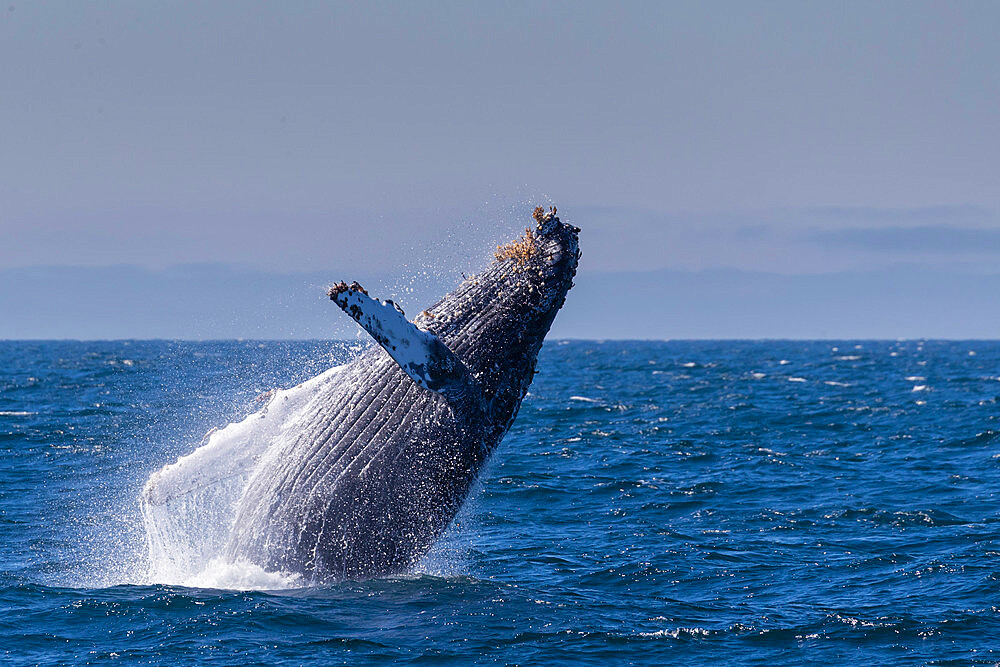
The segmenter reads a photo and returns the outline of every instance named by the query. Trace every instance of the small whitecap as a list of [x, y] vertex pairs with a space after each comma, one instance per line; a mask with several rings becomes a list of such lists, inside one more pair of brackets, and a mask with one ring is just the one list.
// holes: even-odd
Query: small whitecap
[[917, 384], [919, 385], [914, 385], [912, 392], [917, 392], [929, 390], [927, 385], [923, 385]]
[[675, 629], [669, 630], [665, 629], [652, 632], [640, 632], [636, 636], [649, 638], [664, 637], [668, 637], [674, 639], [678, 639], [682, 637], [706, 637], [710, 634], [708, 630], [699, 627], [689, 628], [680, 627]]
[[836, 381], [826, 381], [823, 383], [830, 386], [843, 387], [849, 387], [852, 386], [848, 383]]
[[37, 415], [37, 412], [21, 411], [0, 411], [0, 416], [32, 416]]
[[592, 403], [600, 403], [600, 401], [596, 399], [580, 396], [570, 396], [568, 400], [575, 401], [585, 402]]
[[779, 361], [779, 365], [787, 365], [791, 363], [789, 360], [783, 359]]
[[750, 375], [755, 379], [762, 379], [766, 377], [765, 373], [758, 372], [754, 372]]
[[835, 357], [836, 360], [841, 361], [853, 361], [860, 360], [862, 357], [859, 355], [843, 355]]
[[798, 377], [789, 377], [788, 380], [790, 382], [807, 382], [806, 378]]
[[970, 350], [968, 353], [968, 356], [976, 356], [976, 352], [974, 350]]
[[693, 362], [688, 362], [681, 364], [682, 367], [687, 368], [693, 368], [697, 367], [697, 363]]
[[926, 379], [924, 376], [907, 376], [905, 379], [908, 381], [914, 382], [918, 382], [923, 381]]

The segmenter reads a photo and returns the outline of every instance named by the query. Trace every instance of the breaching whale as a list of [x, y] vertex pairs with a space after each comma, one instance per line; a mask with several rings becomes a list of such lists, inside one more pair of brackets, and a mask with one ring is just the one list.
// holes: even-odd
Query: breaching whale
[[[311, 581], [366, 578], [405, 572], [421, 558], [453, 519], [483, 466], [510, 427], [531, 382], [542, 343], [573, 282], [579, 257], [578, 228], [560, 221], [554, 210], [537, 209], [534, 224], [522, 238], [497, 249], [495, 262], [409, 321], [393, 302], [374, 299], [357, 283], [340, 283], [329, 289], [329, 297], [378, 342], [338, 372], [334, 381], [320, 383], [284, 437], [255, 446], [252, 471], [241, 482], [228, 516], [215, 519], [229, 522], [219, 547], [228, 561], [248, 561], [268, 570], [299, 573]], [[152, 510], [184, 491], [176, 481], [185, 458], [151, 477], [142, 496], [151, 543], [165, 527], [149, 529]], [[187, 471], [202, 461], [192, 454]]]

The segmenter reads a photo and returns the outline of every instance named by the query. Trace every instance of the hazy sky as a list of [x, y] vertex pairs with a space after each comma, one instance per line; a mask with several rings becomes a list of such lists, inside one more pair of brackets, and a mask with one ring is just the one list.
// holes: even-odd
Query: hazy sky
[[[29, 267], [133, 267], [152, 271], [189, 263], [213, 263], [281, 274], [330, 271], [331, 278], [410, 272], [443, 262], [450, 271], [487, 255], [491, 244], [518, 230], [534, 202], [556, 203], [564, 217], [583, 227], [584, 272], [740, 270], [795, 275], [905, 267], [969, 273], [1000, 273], [1000, 3], [836, 2], [591, 3], [29, 2], [6, 0], [0, 14], [0, 278], [13, 293]], [[0, 336], [34, 331], [0, 326]], [[69, 323], [57, 335], [74, 336]]]

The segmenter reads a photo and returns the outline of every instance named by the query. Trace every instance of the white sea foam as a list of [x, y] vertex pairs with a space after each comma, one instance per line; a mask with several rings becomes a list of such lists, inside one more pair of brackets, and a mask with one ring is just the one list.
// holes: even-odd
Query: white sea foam
[[277, 590], [303, 587], [305, 583], [300, 574], [285, 572], [270, 572], [253, 563], [242, 561], [232, 562], [220, 557], [210, 560], [202, 570], [181, 580], [169, 583], [195, 588], [221, 589], [242, 591], [255, 590]]
[[599, 399], [595, 399], [581, 396], [574, 396], [569, 396], [569, 400], [574, 401], [586, 402], [591, 403], [600, 403]]
[[32, 416], [37, 415], [37, 412], [21, 411], [0, 411], [0, 416]]
[[335, 367], [291, 389], [276, 391], [264, 408], [240, 421], [210, 433], [206, 444], [150, 476], [143, 491], [141, 503], [149, 553], [148, 582], [226, 588], [281, 588], [296, 584], [288, 574], [267, 572], [248, 563], [227, 563], [222, 558], [238, 502], [249, 480], [269, 453], [277, 450], [295, 432], [294, 425], [323, 387], [334, 381], [343, 367]]

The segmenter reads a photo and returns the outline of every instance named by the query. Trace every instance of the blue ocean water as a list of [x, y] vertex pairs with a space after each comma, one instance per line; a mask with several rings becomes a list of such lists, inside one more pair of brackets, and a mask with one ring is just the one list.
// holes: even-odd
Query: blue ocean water
[[755, 342], [548, 342], [521, 414], [453, 528], [414, 575], [267, 592], [193, 588], [150, 582], [137, 494], [150, 473], [195, 448], [205, 432], [256, 411], [259, 392], [299, 382], [352, 355], [343, 342], [0, 342], [0, 664], [358, 664], [387, 662], [597, 664], [846, 662], [939, 664], [1000, 661], [1000, 410], [1000, 342]]

